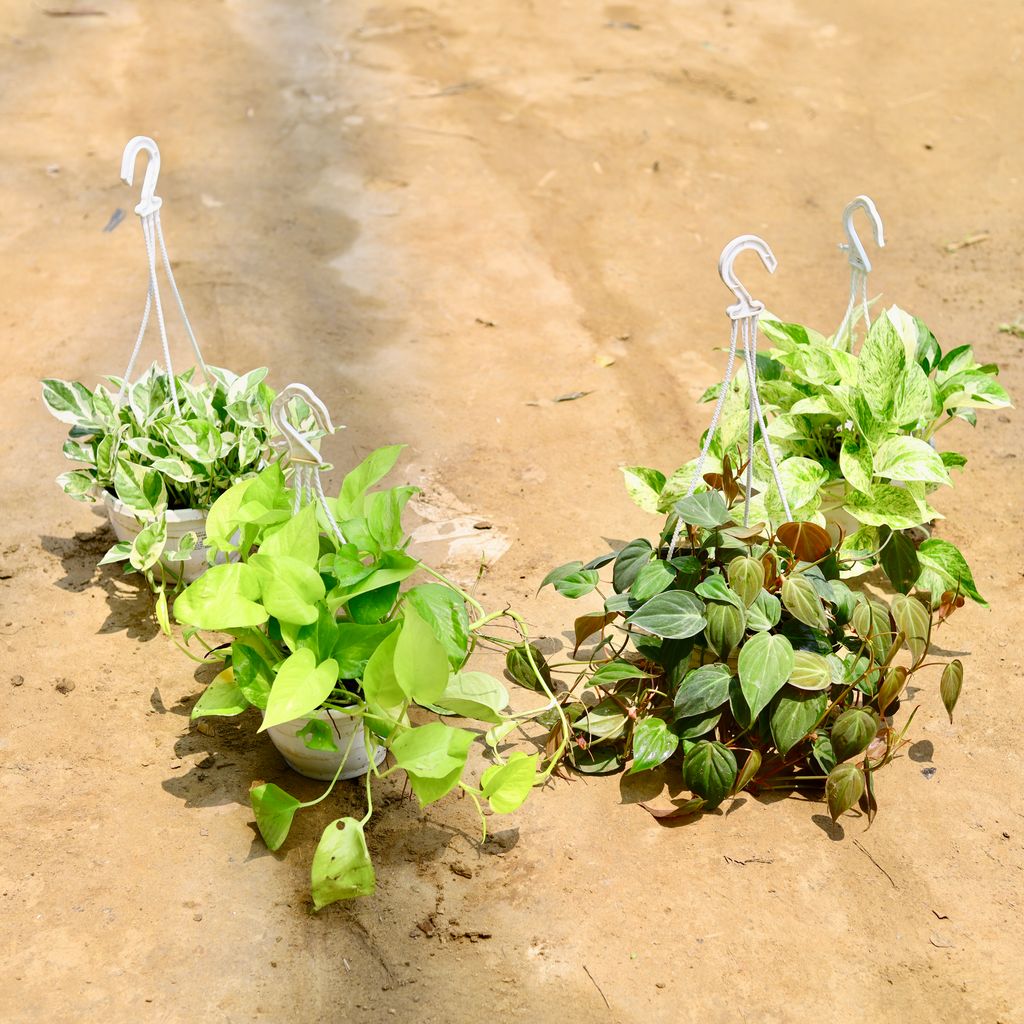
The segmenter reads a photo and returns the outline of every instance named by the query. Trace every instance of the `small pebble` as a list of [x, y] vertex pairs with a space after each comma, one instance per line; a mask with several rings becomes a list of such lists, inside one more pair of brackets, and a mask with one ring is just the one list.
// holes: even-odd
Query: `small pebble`
[[57, 680], [54, 688], [59, 692], [66, 695], [74, 690], [76, 684], [71, 680], [64, 678]]
[[925, 779], [931, 779], [935, 775], [937, 768], [932, 766], [921, 769], [921, 773]]
[[21, 687], [24, 683], [24, 677], [19, 674], [11, 677], [11, 684], [16, 687]]
[[193, 920], [196, 922], [201, 922], [203, 919], [203, 913], [195, 913], [193, 916]]

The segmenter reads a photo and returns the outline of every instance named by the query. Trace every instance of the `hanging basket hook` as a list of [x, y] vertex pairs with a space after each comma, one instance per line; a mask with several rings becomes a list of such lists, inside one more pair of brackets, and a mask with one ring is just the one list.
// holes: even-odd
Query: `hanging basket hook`
[[130, 186], [133, 184], [136, 160], [140, 152], [145, 152], [148, 156], [148, 160], [142, 186], [141, 201], [135, 208], [135, 212], [141, 217], [154, 212], [160, 208], [162, 201], [155, 193], [160, 167], [160, 155], [158, 146], [154, 140], [145, 136], [136, 136], [127, 143], [123, 153], [121, 169], [121, 177], [124, 183]]
[[872, 266], [853, 223], [853, 215], [859, 209], [863, 209], [869, 217], [872, 227], [875, 242], [880, 249], [885, 246], [883, 223], [877, 209], [871, 198], [865, 195], [858, 195], [846, 207], [843, 214], [843, 225], [848, 241], [839, 247], [846, 250], [851, 267], [866, 274], [871, 272]]
[[737, 237], [728, 243], [722, 251], [719, 262], [719, 273], [724, 283], [731, 289], [739, 302], [727, 308], [727, 314], [734, 321], [758, 314], [764, 310], [764, 303], [753, 299], [749, 292], [736, 275], [733, 264], [738, 255], [748, 249], [757, 253], [769, 273], [774, 273], [777, 266], [777, 260], [768, 244], [758, 236], [749, 234]]

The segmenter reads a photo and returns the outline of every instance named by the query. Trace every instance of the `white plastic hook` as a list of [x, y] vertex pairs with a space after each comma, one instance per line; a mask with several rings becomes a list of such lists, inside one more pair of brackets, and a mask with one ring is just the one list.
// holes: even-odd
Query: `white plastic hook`
[[141, 217], [154, 212], [160, 208], [162, 201], [155, 193], [160, 167], [160, 155], [158, 146], [154, 140], [145, 136], [136, 136], [127, 143], [123, 153], [121, 169], [121, 179], [129, 186], [133, 184], [136, 159], [140, 152], [144, 152], [149, 156], [142, 187], [141, 200], [134, 211]]
[[287, 409], [291, 400], [296, 397], [301, 397], [309, 407], [319, 430], [325, 435], [333, 433], [335, 429], [326, 406], [308, 387], [302, 384], [292, 383], [285, 387], [276, 397], [271, 408], [271, 421], [286, 438], [292, 459], [305, 462], [311, 461], [317, 465], [322, 465], [324, 461], [318, 450], [287, 419]]
[[871, 222], [875, 243], [881, 248], [885, 246], [883, 224], [874, 202], [867, 195], [858, 195], [846, 207], [843, 214], [843, 225], [848, 241], [839, 246], [848, 253], [848, 260], [851, 267], [866, 274], [871, 272], [872, 266], [861, 241], [853, 224], [853, 215], [859, 209], [863, 209], [867, 214]]
[[727, 313], [731, 319], [737, 320], [758, 314], [764, 310], [764, 303], [753, 299], [749, 292], [736, 275], [733, 264], [738, 255], [743, 251], [752, 250], [758, 254], [769, 273], [774, 273], [777, 266], [777, 260], [768, 244], [758, 236], [749, 234], [736, 237], [724, 247], [719, 260], [719, 272], [723, 281], [733, 292], [739, 301], [734, 305], [727, 307]]

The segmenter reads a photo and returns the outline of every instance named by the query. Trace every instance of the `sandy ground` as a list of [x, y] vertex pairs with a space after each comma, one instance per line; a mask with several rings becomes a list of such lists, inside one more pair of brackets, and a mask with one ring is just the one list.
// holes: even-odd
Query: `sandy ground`
[[[249, 722], [190, 732], [187, 714], [206, 677], [153, 629], [148, 594], [93, 565], [109, 540], [103, 521], [56, 490], [62, 428], [40, 406], [37, 379], [122, 371], [146, 289], [134, 195], [117, 180], [122, 144], [135, 133], [154, 134], [163, 150], [164, 225], [186, 299], [211, 361], [239, 369], [269, 363], [274, 383], [311, 382], [349, 429], [330, 443], [340, 467], [382, 442], [408, 441], [407, 477], [426, 488], [425, 515], [480, 517], [512, 544], [478, 584], [484, 602], [525, 607], [538, 633], [559, 638], [576, 608], [533, 590], [546, 568], [654, 528], [623, 494], [617, 465], [638, 462], [670, 470], [690, 456], [708, 414], [692, 400], [720, 374], [728, 297], [715, 272], [721, 244], [742, 231], [762, 233], [781, 261], [772, 279], [751, 261], [743, 276], [778, 313], [831, 328], [842, 318], [847, 280], [838, 213], [858, 191], [875, 197], [890, 236], [871, 285], [925, 318], [945, 344], [971, 340], [1020, 397], [1022, 341], [996, 328], [1021, 314], [1023, 11], [1008, 0], [975, 3], [647, 2], [609, 6], [564, 0], [430, 0], [422, 6], [303, 0], [68, 3], [89, 16], [54, 17], [35, 4], [3, 0], [0, 40], [0, 291], [2, 298], [0, 617], [0, 951], [0, 1020], [14, 1022], [487, 1021], [1022, 1022], [1021, 919], [1024, 818], [1019, 754], [1021, 667], [1020, 425], [1014, 412], [949, 437], [971, 460], [957, 492], [941, 495], [942, 534], [964, 547], [993, 610], [968, 607], [943, 631], [942, 645], [967, 657], [966, 689], [953, 727], [932, 694], [915, 720], [916, 747], [881, 780], [881, 812], [871, 829], [852, 817], [833, 833], [819, 803], [749, 799], [686, 827], [664, 828], [632, 804], [641, 794], [614, 778], [553, 784], [480, 848], [467, 807], [449, 801], [422, 822], [409, 802], [390, 795], [371, 836], [381, 882], [375, 898], [308, 914], [310, 845], [326, 820], [361, 806], [355, 788], [303, 822], [278, 856], [255, 837], [246, 791], [255, 776], [301, 788]], [[987, 240], [948, 254], [944, 245], [984, 231]], [[115, 231], [102, 231], [117, 208], [128, 214]]]

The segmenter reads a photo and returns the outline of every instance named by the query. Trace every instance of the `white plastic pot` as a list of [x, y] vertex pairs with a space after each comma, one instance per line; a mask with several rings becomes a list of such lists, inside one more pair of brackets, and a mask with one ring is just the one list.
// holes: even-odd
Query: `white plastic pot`
[[[168, 562], [168, 575], [175, 579], [181, 571], [185, 582], [193, 582], [208, 568], [207, 551], [205, 544], [207, 516], [205, 512], [188, 509], [184, 510], [171, 510], [165, 513], [167, 528], [167, 548], [174, 551], [182, 539], [190, 532], [196, 533], [198, 540], [197, 546], [190, 558], [183, 562]], [[132, 510], [107, 490], [102, 492], [102, 499], [112, 527], [118, 540], [130, 542], [142, 531], [144, 524], [138, 520]], [[155, 574], [161, 575], [161, 562], [154, 567]]]
[[[272, 741], [290, 767], [303, 776], [320, 781], [331, 781], [344, 761], [344, 765], [338, 777], [341, 781], [366, 775], [370, 767], [370, 759], [364, 740], [364, 731], [361, 718], [328, 709], [320, 709], [313, 714], [266, 729]], [[314, 718], [330, 723], [337, 751], [310, 749], [298, 734]], [[377, 746], [373, 763], [378, 766], [387, 755], [384, 746]], [[349, 754], [345, 759], [346, 748]]]

